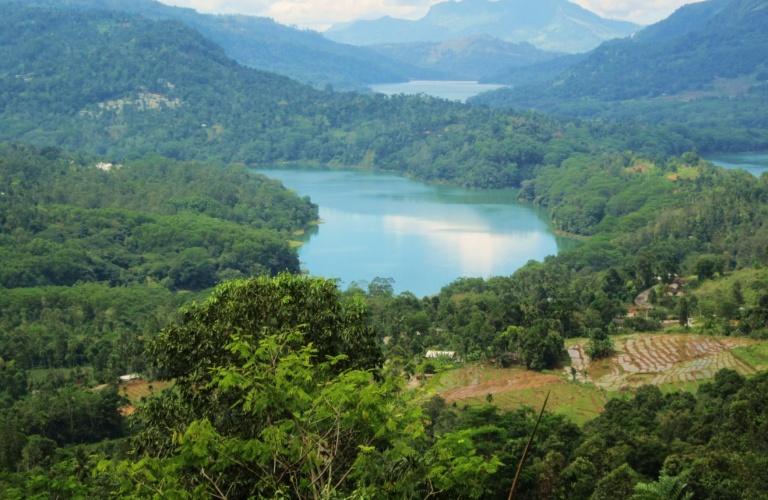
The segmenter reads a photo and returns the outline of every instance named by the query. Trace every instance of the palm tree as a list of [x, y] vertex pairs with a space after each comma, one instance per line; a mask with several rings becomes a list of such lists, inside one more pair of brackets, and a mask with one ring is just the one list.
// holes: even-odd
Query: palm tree
[[685, 491], [687, 485], [681, 481], [679, 477], [665, 476], [661, 476], [658, 481], [647, 483], [638, 483], [635, 487], [635, 493], [630, 500], [689, 500], [693, 497], [693, 493]]

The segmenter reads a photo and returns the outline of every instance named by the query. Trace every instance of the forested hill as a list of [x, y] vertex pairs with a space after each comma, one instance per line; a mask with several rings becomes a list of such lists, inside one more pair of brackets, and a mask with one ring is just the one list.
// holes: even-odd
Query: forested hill
[[[627, 119], [658, 123], [686, 123], [692, 130], [692, 137], [701, 136], [700, 147], [728, 148], [728, 142], [740, 142], [736, 147], [764, 147], [768, 142], [768, 124], [765, 119], [768, 101], [768, 4], [765, 0], [712, 0], [683, 7], [667, 19], [640, 32], [635, 36], [603, 44], [582, 61], [567, 69], [547, 83], [497, 91], [477, 98], [474, 103], [520, 108], [530, 108], [567, 115], [587, 117], [600, 116], [623, 120]], [[703, 133], [694, 129], [716, 129], [719, 122], [721, 129]], [[741, 136], [735, 136], [732, 129], [742, 129]]]
[[[744, 79], [740, 86], [745, 93], [751, 86], [768, 80], [768, 4], [765, 0], [714, 0], [701, 6], [695, 5], [684, 8], [670, 18], [633, 37], [604, 44], [593, 52], [590, 57], [567, 72], [551, 85], [551, 91], [563, 96], [596, 97], [612, 100], [670, 95], [694, 91], [720, 93], [735, 92], [736, 79]], [[696, 16], [688, 16], [688, 10], [696, 10]]]
[[318, 216], [316, 207], [286, 190], [278, 183], [235, 167], [227, 169], [155, 158], [122, 165], [66, 156], [51, 148], [40, 151], [31, 148], [0, 144], [0, 257], [4, 263], [0, 273], [0, 288], [44, 286], [68, 286], [85, 282], [101, 282], [117, 285], [157, 282], [171, 289], [199, 290], [207, 288], [224, 279], [247, 275], [299, 270], [298, 258], [288, 242], [293, 231], [304, 229]]
[[[0, 143], [0, 302], [0, 360], [14, 360], [21, 369], [79, 369], [90, 366], [97, 380], [109, 380], [127, 371], [144, 370], [143, 335], [150, 335], [171, 318], [177, 307], [220, 281], [248, 276], [300, 270], [297, 252], [288, 241], [318, 217], [316, 206], [288, 191], [277, 182], [236, 167], [209, 166], [152, 158], [121, 164], [108, 164], [90, 156], [65, 154], [53, 148], [40, 149]], [[0, 376], [0, 403], [2, 407], [4, 384]], [[0, 452], [0, 470], [5, 460]]]
[[[237, 15], [214, 15], [202, 14], [190, 9], [169, 6], [153, 0], [25, 0], [23, 5], [62, 8], [80, 8], [106, 10], [140, 15], [152, 20], [175, 20], [198, 31], [225, 50], [228, 56], [244, 65], [258, 69], [282, 74], [311, 85], [322, 86], [329, 84], [342, 89], [358, 89], [372, 83], [394, 82], [432, 76], [429, 72], [390, 60], [369, 49], [336, 43], [313, 31], [297, 29], [282, 25], [268, 18]], [[18, 0], [1, 0], [1, 3], [18, 3]]]
[[4, 4], [0, 12], [0, 138], [46, 146], [53, 145], [100, 154], [116, 160], [158, 154], [174, 159], [218, 160], [256, 165], [295, 162], [387, 169], [427, 179], [476, 186], [509, 186], [531, 177], [538, 166], [558, 163], [575, 152], [590, 153], [604, 150], [629, 149], [652, 155], [683, 152], [692, 146], [676, 132], [651, 128], [631, 128], [559, 121], [534, 115], [494, 112], [431, 98], [367, 96], [320, 91], [276, 75], [246, 68], [227, 58], [223, 51], [200, 35], [179, 23], [154, 21], [119, 13], [31, 8]]

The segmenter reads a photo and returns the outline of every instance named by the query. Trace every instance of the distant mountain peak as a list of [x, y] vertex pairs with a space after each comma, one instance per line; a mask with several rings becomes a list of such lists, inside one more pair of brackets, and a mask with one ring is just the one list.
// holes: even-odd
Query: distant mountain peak
[[628, 22], [606, 19], [567, 0], [540, 0], [534, 3], [529, 0], [470, 0], [456, 1], [450, 0], [433, 5], [424, 17], [415, 21], [385, 17], [374, 20], [354, 22], [333, 26], [325, 35], [335, 41], [357, 45], [366, 45], [423, 42], [441, 42], [452, 39], [486, 35], [508, 42], [529, 42], [542, 49], [561, 52], [580, 52], [590, 50], [606, 40], [628, 36], [638, 30], [639, 26]]

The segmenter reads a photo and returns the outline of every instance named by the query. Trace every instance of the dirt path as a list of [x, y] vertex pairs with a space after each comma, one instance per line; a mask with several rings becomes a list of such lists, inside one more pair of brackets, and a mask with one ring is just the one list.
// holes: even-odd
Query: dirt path
[[634, 303], [639, 309], [648, 310], [653, 309], [653, 305], [650, 302], [650, 294], [653, 288], [648, 289], [643, 291], [635, 297]]

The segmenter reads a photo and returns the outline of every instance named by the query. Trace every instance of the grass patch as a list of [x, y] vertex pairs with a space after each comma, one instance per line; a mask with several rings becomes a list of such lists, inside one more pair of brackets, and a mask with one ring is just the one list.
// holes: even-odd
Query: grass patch
[[768, 343], [760, 343], [752, 345], [735, 348], [732, 352], [737, 358], [759, 371], [768, 369]]
[[738, 282], [741, 286], [745, 307], [753, 307], [757, 305], [760, 296], [768, 287], [768, 269], [758, 269], [750, 268], [740, 270], [719, 278], [702, 282], [693, 292], [698, 302], [698, 312], [703, 316], [708, 316], [716, 314], [722, 315], [724, 307], [737, 308], [733, 295], [734, 285]]
[[144, 398], [160, 392], [173, 385], [173, 381], [152, 381], [152, 382], [141, 379], [125, 383], [121, 383], [118, 387], [118, 393], [122, 396], [126, 397], [133, 405], [139, 402]]
[[519, 368], [503, 369], [481, 364], [473, 364], [443, 372], [431, 377], [423, 387], [428, 395], [438, 394], [450, 403], [461, 405], [483, 405], [489, 402], [504, 410], [511, 410], [526, 406], [536, 408], [540, 407], [548, 391], [552, 391], [548, 407], [549, 411], [566, 416], [578, 424], [582, 424], [598, 415], [602, 410], [608, 397], [606, 392], [590, 384], [568, 382], [562, 372], [536, 372]]

